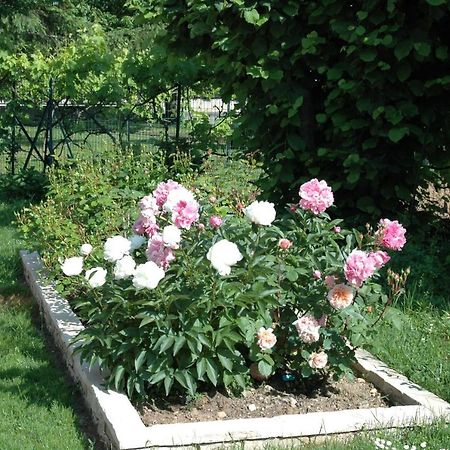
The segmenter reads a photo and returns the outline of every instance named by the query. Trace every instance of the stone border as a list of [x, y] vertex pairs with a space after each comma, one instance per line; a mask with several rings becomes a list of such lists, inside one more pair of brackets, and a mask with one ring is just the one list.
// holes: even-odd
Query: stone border
[[246, 447], [260, 447], [275, 442], [279, 444], [322, 439], [330, 435], [338, 436], [365, 430], [406, 427], [418, 424], [428, 424], [439, 418], [450, 421], [450, 404], [415, 384], [393, 370], [364, 350], [357, 350], [357, 369], [382, 392], [403, 406], [288, 415], [274, 417], [158, 425], [147, 427], [143, 424], [137, 412], [124, 394], [103, 388], [103, 378], [98, 367], [89, 368], [86, 363], [81, 363], [78, 355], [74, 355], [70, 341], [84, 328], [68, 304], [40, 274], [43, 265], [38, 254], [20, 251], [23, 264], [25, 276], [32, 292], [39, 305], [49, 330], [61, 351], [72, 376], [79, 385], [97, 426], [98, 433], [112, 448], [121, 450], [191, 448], [216, 448], [243, 442]]

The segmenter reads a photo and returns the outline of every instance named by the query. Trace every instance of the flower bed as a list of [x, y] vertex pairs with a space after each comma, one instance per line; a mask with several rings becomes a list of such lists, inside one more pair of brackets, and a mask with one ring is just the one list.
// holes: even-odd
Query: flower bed
[[48, 327], [63, 355], [71, 373], [78, 382], [97, 424], [99, 433], [114, 449], [187, 448], [192, 446], [206, 448], [244, 441], [252, 445], [265, 445], [267, 441], [276, 442], [286, 441], [290, 443], [297, 439], [308, 441], [321, 436], [331, 436], [365, 430], [398, 427], [406, 427], [416, 424], [429, 423], [438, 418], [450, 419], [450, 405], [429, 392], [414, 384], [362, 350], [356, 351], [358, 372], [396, 402], [407, 406], [353, 410], [280, 416], [268, 419], [248, 419], [166, 425], [144, 426], [135, 410], [125, 395], [104, 388], [104, 381], [97, 365], [90, 367], [81, 363], [70, 342], [84, 328], [68, 304], [42, 276], [42, 264], [37, 254], [21, 252], [25, 275], [35, 298], [38, 302]]

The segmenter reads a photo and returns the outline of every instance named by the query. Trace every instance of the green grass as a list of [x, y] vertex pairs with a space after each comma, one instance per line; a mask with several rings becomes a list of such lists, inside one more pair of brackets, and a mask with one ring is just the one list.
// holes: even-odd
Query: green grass
[[38, 321], [36, 309], [27, 290], [20, 281], [21, 270], [18, 253], [21, 243], [14, 229], [10, 224], [14, 210], [20, 207], [20, 203], [8, 204], [0, 201], [0, 397], [0, 450], [83, 449], [94, 447], [80, 430], [82, 417], [78, 413], [81, 409], [75, 405], [80, 402], [80, 397], [74, 393], [74, 388], [69, 384], [64, 370], [57, 362], [57, 357], [52, 349], [45, 344], [45, 337]]

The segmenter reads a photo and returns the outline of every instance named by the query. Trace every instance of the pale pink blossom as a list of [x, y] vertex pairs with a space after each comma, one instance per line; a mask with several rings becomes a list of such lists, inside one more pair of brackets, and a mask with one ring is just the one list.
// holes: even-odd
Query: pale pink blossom
[[322, 276], [321, 271], [317, 270], [314, 270], [313, 273], [313, 277], [318, 280], [321, 279]]
[[359, 250], [353, 250], [347, 258], [344, 267], [344, 271], [346, 279], [349, 283], [357, 287], [361, 286], [363, 282], [372, 276], [376, 269], [374, 260], [366, 252]]
[[397, 221], [392, 221], [388, 219], [381, 219], [378, 225], [378, 229], [376, 233], [377, 241], [378, 244], [386, 248], [397, 251], [402, 249], [406, 242], [406, 236], [405, 238], [406, 229]]
[[390, 259], [390, 257], [386, 252], [382, 251], [375, 251], [377, 252], [373, 252], [369, 253], [369, 257], [372, 258], [373, 261], [376, 268], [377, 269], [378, 269], [384, 266]]
[[148, 243], [146, 254], [149, 261], [153, 261], [156, 265], [166, 270], [167, 270], [171, 262], [175, 260], [175, 257], [173, 251], [170, 247], [166, 247], [164, 243], [163, 238], [160, 234], [156, 233], [151, 238]]
[[354, 295], [353, 289], [349, 286], [344, 284], [338, 284], [331, 289], [328, 293], [327, 297], [332, 307], [338, 310], [343, 309], [351, 305], [353, 301]]
[[323, 315], [319, 318], [318, 323], [321, 327], [325, 327], [327, 323], [328, 319], [328, 316], [325, 314]]
[[340, 233], [341, 231], [341, 227], [339, 226], [335, 226], [334, 228], [333, 226], [333, 231], [336, 233]]
[[328, 288], [331, 289], [334, 287], [336, 280], [334, 276], [332, 275], [326, 275], [324, 281]]
[[159, 183], [157, 187], [153, 192], [153, 196], [155, 197], [157, 205], [160, 207], [162, 207], [166, 201], [168, 196], [170, 192], [182, 186], [178, 183], [172, 180], [168, 180], [167, 182], [163, 182]]
[[184, 200], [180, 200], [173, 208], [172, 213], [172, 221], [177, 227], [186, 229], [190, 229], [191, 225], [195, 222], [199, 220], [199, 205], [195, 200], [188, 202]]
[[293, 245], [292, 241], [291, 241], [287, 239], [283, 238], [279, 240], [278, 244], [279, 248], [284, 249], [282, 250], [286, 250], [288, 249]]
[[205, 225], [203, 223], [199, 223], [198, 226], [197, 226], [200, 231], [203, 231], [205, 229]]
[[262, 350], [266, 350], [271, 348], [276, 344], [277, 340], [272, 328], [267, 328], [261, 327], [258, 331], [257, 336], [257, 340], [258, 338], [257, 344]]
[[291, 212], [295, 212], [298, 208], [298, 205], [296, 204], [292, 204], [294, 205], [291, 205], [289, 209], [290, 209]]
[[216, 216], [214, 215], [210, 217], [209, 222], [210, 226], [215, 229], [220, 228], [220, 227], [223, 223], [223, 219], [219, 216]]
[[328, 357], [326, 353], [322, 351], [317, 353], [315, 352], [311, 353], [310, 358], [309, 356], [308, 362], [309, 366], [314, 369], [321, 369], [325, 368], [328, 362]]
[[309, 314], [305, 314], [297, 319], [293, 324], [296, 328], [299, 336], [303, 343], [311, 343], [316, 342], [320, 339], [319, 333], [320, 325], [317, 319], [313, 316]]
[[151, 237], [159, 230], [159, 226], [156, 222], [156, 219], [153, 215], [153, 218], [146, 218], [140, 215], [133, 225], [133, 231], [137, 234], [141, 235], [146, 234]]
[[301, 185], [299, 192], [301, 198], [299, 204], [302, 209], [309, 210], [316, 214], [322, 213], [333, 204], [334, 200], [333, 192], [324, 180], [319, 181], [315, 178]]
[[139, 203], [139, 208], [140, 206], [141, 211], [147, 210], [152, 211], [154, 215], [158, 215], [160, 211], [160, 210], [156, 197], [152, 195], [149, 195], [142, 198]]

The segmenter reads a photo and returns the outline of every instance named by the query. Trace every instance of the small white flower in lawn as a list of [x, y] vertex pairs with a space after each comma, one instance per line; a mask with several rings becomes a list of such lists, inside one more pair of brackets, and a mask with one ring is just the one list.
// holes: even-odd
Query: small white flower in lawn
[[426, 448], [427, 447], [427, 443], [426, 442], [422, 442], [420, 445], [421, 448]]
[[108, 238], [104, 245], [104, 259], [110, 262], [114, 262], [122, 258], [124, 255], [129, 254], [131, 247], [131, 242], [123, 236], [115, 236]]
[[177, 249], [179, 248], [179, 244], [181, 240], [181, 230], [177, 227], [173, 225], [169, 225], [165, 227], [164, 227], [162, 235], [163, 241], [165, 245], [173, 249]]
[[80, 251], [81, 255], [86, 256], [87, 256], [92, 252], [93, 248], [92, 244], [86, 243], [80, 247]]
[[83, 269], [83, 258], [81, 257], [72, 257], [65, 259], [62, 265], [61, 264], [61, 269], [66, 276], [75, 276], [81, 274], [81, 273]]
[[101, 267], [95, 267], [86, 271], [85, 278], [88, 282], [91, 287], [94, 288], [100, 287], [104, 285], [106, 281], [107, 270]]
[[147, 242], [147, 239], [143, 236], [135, 234], [128, 238], [128, 239], [130, 242], [130, 251], [135, 251]]
[[124, 279], [128, 278], [134, 275], [135, 270], [136, 266], [136, 263], [133, 258], [129, 255], [125, 255], [124, 257], [116, 262], [114, 269], [114, 276], [116, 280]]
[[276, 214], [274, 204], [266, 201], [253, 201], [244, 211], [245, 215], [250, 219], [250, 221], [258, 225], [269, 225], [275, 220]]
[[241, 260], [243, 257], [238, 248], [237, 245], [225, 239], [217, 242], [210, 248], [207, 254], [207, 258], [211, 263], [214, 268], [223, 276], [231, 274], [231, 267]]
[[386, 446], [389, 447], [391, 447], [392, 446], [392, 442], [388, 440], [386, 442]]
[[144, 264], [139, 265], [136, 267], [133, 279], [133, 284], [136, 290], [147, 289], [155, 289], [158, 285], [160, 281], [164, 278], [165, 274], [164, 270], [158, 266], [152, 261], [149, 261]]
[[404, 447], [404, 450], [409, 450], [410, 449], [409, 445], [405, 444], [407, 445], [404, 445], [403, 449]]

